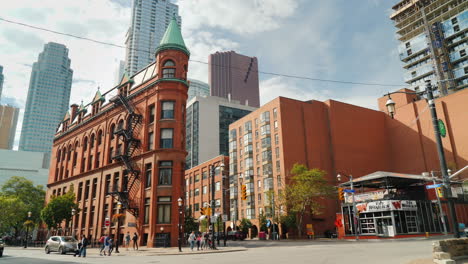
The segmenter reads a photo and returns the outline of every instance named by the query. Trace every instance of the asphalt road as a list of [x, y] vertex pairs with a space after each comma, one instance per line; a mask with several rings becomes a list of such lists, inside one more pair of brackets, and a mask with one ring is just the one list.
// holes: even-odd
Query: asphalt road
[[[254, 241], [232, 242], [228, 244], [230, 248], [245, 247], [246, 251], [205, 254], [164, 255], [152, 254], [151, 251], [131, 252], [121, 251], [121, 254], [115, 254], [109, 257], [100, 256], [95, 249], [88, 250], [88, 255], [86, 259], [73, 257], [73, 255], [60, 255], [56, 253], [46, 254], [40, 249], [5, 248], [4, 258], [0, 258], [0, 263], [25, 264], [33, 264], [48, 263], [52, 264], [69, 263], [109, 263], [116, 264], [120, 263], [131, 264], [145, 263], [152, 264], [201, 263], [240, 264], [249, 263], [270, 264], [279, 263], [283, 264], [300, 263], [312, 263], [323, 264], [342, 263], [387, 264], [431, 263], [432, 245], [433, 240], [420, 240], [365, 241], [357, 242], [329, 241], [282, 241], [278, 242], [264, 241]], [[183, 250], [187, 252], [188, 248]]]

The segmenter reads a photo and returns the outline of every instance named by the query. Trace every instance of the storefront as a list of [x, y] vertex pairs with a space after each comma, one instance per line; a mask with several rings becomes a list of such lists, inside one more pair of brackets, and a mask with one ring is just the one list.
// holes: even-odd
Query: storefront
[[[424, 234], [434, 234], [444, 232], [444, 226], [443, 222], [447, 223], [447, 229], [450, 233], [452, 227], [448, 224], [447, 213], [447, 205], [445, 199], [437, 200], [428, 195], [428, 190], [425, 186], [434, 182], [432, 178], [416, 175], [401, 174], [382, 172], [378, 172], [356, 179], [353, 182], [355, 193], [354, 198], [356, 209], [356, 215], [353, 214], [353, 199], [351, 194], [347, 194], [342, 204], [340, 218], [343, 224], [340, 228], [343, 234], [349, 236], [355, 235], [353, 220], [354, 217], [357, 225], [357, 232], [360, 236], [381, 237], [391, 237]], [[458, 208], [463, 214], [468, 213], [466, 203], [459, 201]], [[349, 188], [350, 184], [347, 183], [340, 185], [345, 188]], [[458, 218], [460, 224], [464, 222], [460, 214]]]

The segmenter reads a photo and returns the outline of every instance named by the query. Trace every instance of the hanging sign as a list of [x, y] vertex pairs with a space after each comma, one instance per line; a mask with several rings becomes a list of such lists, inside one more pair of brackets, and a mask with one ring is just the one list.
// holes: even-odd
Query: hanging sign
[[438, 125], [440, 134], [442, 137], [446, 137], [447, 132], [446, 127], [444, 123], [440, 118], [438, 121]]
[[417, 210], [417, 206], [416, 201], [402, 200], [386, 200], [382, 201], [378, 201], [365, 203], [360, 203], [356, 205], [357, 210], [361, 213], [373, 212], [392, 211], [415, 211]]

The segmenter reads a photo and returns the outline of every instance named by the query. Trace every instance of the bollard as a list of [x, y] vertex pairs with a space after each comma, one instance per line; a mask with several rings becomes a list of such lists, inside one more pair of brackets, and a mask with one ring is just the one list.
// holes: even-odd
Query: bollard
[[427, 238], [429, 237], [429, 232], [425, 232], [426, 239]]

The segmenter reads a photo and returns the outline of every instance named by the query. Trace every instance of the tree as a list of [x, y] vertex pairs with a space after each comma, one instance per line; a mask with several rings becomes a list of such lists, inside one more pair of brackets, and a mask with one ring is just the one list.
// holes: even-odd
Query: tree
[[268, 228], [267, 227], [267, 221], [266, 216], [262, 213], [260, 213], [259, 217], [259, 221], [260, 231], [263, 232], [267, 232]]
[[27, 218], [28, 207], [24, 202], [17, 197], [13, 196], [0, 196], [0, 235], [9, 232], [13, 228], [15, 232], [15, 237], [17, 237], [19, 232], [22, 228], [24, 222]]
[[72, 217], [72, 209], [75, 209], [77, 213], [79, 210], [78, 206], [75, 202], [75, 195], [73, 191], [73, 185], [70, 189], [65, 195], [59, 196], [51, 196], [50, 202], [42, 209], [41, 214], [41, 218], [47, 225], [49, 229], [53, 228], [57, 228], [64, 220], [67, 226]]
[[185, 233], [190, 233], [193, 231], [198, 231], [198, 225], [195, 221], [190, 210], [186, 210], [184, 220], [184, 227]]
[[240, 230], [244, 233], [248, 233], [249, 228], [253, 227], [252, 226], [252, 224], [250, 220], [245, 218], [244, 217], [241, 221], [240, 225], [239, 226]]
[[27, 210], [25, 214], [21, 223], [27, 220], [27, 212], [30, 211], [31, 213], [31, 219], [34, 223], [38, 223], [40, 219], [40, 211], [44, 206], [45, 192], [43, 186], [41, 185], [34, 186], [33, 182], [23, 177], [13, 176], [6, 182], [2, 185], [0, 192], [0, 196], [12, 197], [16, 197], [25, 204]]
[[322, 204], [321, 202], [330, 197], [335, 193], [335, 189], [332, 185], [328, 183], [324, 176], [327, 173], [319, 169], [308, 169], [305, 165], [299, 164], [295, 164], [291, 171], [292, 176], [290, 184], [286, 186], [284, 194], [284, 200], [289, 212], [297, 214], [296, 223], [299, 237], [302, 233], [303, 218], [306, 214], [315, 215], [321, 214]]

